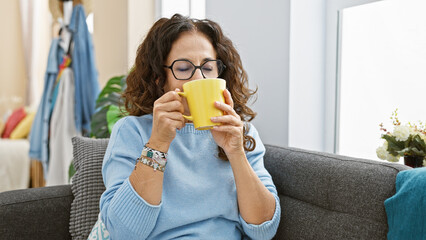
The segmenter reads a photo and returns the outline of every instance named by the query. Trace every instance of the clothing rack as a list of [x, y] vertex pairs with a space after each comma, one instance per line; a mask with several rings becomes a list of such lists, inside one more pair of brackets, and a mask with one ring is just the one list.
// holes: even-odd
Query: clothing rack
[[59, 31], [59, 36], [61, 36], [63, 44], [60, 45], [64, 48], [65, 52], [66, 50], [67, 55], [70, 55], [72, 41], [73, 35], [71, 31], [68, 28], [71, 19], [73, 8], [73, 0], [57, 0], [63, 3], [61, 4], [63, 15], [63, 23]]

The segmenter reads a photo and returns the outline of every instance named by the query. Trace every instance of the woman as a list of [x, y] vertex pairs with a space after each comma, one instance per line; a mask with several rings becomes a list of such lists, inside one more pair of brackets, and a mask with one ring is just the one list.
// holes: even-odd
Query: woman
[[[101, 218], [113, 239], [240, 239], [244, 238], [259, 239], [269, 239], [274, 236], [280, 220], [280, 207], [276, 189], [269, 174], [263, 165], [264, 147], [255, 128], [242, 122], [252, 120], [256, 114], [245, 104], [254, 93], [247, 88], [247, 76], [243, 69], [239, 55], [229, 39], [223, 35], [221, 28], [214, 21], [189, 19], [175, 14], [171, 19], [162, 18], [155, 23], [138, 50], [134, 68], [127, 78], [127, 88], [124, 94], [126, 109], [131, 116], [121, 119], [114, 127], [105, 156], [102, 171], [106, 189], [100, 200]], [[225, 112], [224, 116], [212, 118], [213, 122], [222, 123], [213, 129], [201, 131], [194, 128], [193, 124], [186, 122], [182, 115], [190, 115], [186, 100], [177, 94], [186, 82], [207, 77], [212, 78], [220, 77], [226, 80], [227, 89], [223, 93], [226, 103], [215, 103], [215, 107]]]

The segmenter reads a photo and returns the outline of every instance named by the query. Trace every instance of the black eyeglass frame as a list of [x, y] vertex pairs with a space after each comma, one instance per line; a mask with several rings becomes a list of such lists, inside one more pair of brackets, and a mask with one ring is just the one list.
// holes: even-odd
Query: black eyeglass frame
[[[164, 65], [162, 66], [169, 69], [170, 69], [174, 77], [178, 80], [188, 80], [193, 77], [194, 74], [197, 69], [200, 69], [203, 78], [207, 78], [204, 74], [202, 68], [207, 62], [211, 62], [214, 61], [221, 65], [223, 67], [219, 68], [218, 68], [220, 72], [218, 72], [218, 77], [221, 75], [226, 68], [226, 65], [219, 59], [214, 59], [208, 60], [202, 63], [201, 65], [197, 66], [193, 63], [190, 61], [186, 59], [176, 59], [178, 60], [174, 60], [170, 66]], [[184, 61], [188, 62], [195, 67], [190, 76], [190, 77], [184, 79], [180, 78], [177, 78], [175, 74], [173, 69], [173, 65], [179, 61]]]

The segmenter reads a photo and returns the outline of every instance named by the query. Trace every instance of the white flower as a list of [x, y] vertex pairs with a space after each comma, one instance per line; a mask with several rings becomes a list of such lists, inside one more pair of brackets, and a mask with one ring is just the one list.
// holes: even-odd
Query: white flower
[[383, 160], [386, 160], [390, 162], [398, 162], [400, 158], [400, 156], [394, 156], [387, 151], [388, 146], [388, 142], [386, 141], [385, 141], [382, 146], [377, 148], [376, 151], [377, 157]]
[[412, 135], [416, 135], [420, 133], [414, 129], [416, 128], [409, 126], [409, 134]]
[[388, 145], [386, 140], [382, 146], [377, 148], [376, 151], [377, 157], [383, 160], [386, 160], [387, 158], [388, 153], [387, 150]]
[[406, 141], [408, 138], [410, 134], [410, 128], [409, 126], [401, 125], [397, 125], [399, 126], [395, 126], [393, 134], [395, 137], [397, 141]]
[[422, 140], [426, 143], [426, 135], [422, 133], [420, 134], [419, 134]]
[[387, 161], [392, 162], [398, 162], [400, 158], [400, 157], [399, 155], [395, 156], [391, 155], [393, 154], [388, 154], [387, 157]]

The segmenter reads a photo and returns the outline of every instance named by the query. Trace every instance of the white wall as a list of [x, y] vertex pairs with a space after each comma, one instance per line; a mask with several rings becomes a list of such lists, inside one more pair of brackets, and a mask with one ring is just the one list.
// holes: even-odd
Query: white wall
[[291, 2], [290, 39], [290, 55], [289, 110], [289, 146], [320, 151], [324, 151], [324, 119], [325, 89], [324, 85], [325, 81], [325, 40], [326, 0], [295, 0]]
[[206, 0], [206, 18], [209, 18], [219, 23], [223, 29], [226, 35], [230, 37], [240, 54], [243, 62], [244, 67], [248, 73], [250, 85], [253, 89], [258, 85], [258, 100], [254, 103], [253, 108], [258, 114], [253, 123], [259, 131], [262, 139], [264, 143], [272, 144], [282, 146], [288, 146], [288, 138], [289, 86], [289, 54], [290, 0], [272, 0], [268, 1], [248, 0]]

